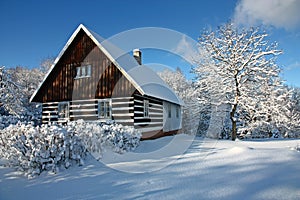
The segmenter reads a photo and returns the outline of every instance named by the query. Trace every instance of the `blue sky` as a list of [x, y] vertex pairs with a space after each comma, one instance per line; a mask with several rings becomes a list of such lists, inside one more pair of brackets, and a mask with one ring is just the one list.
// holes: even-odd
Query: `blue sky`
[[[38, 67], [43, 58], [56, 57], [72, 33], [80, 23], [82, 23], [105, 38], [107, 38], [124, 31], [136, 28], [147, 27], [160, 27], [167, 28], [181, 32], [196, 40], [204, 29], [214, 29], [219, 25], [231, 19], [241, 24], [252, 25], [263, 24], [270, 34], [269, 40], [279, 42], [279, 48], [284, 50], [284, 54], [279, 56], [278, 63], [284, 70], [283, 77], [289, 84], [300, 87], [300, 16], [297, 12], [300, 8], [300, 1], [282, 0], [277, 1], [267, 0], [262, 1], [258, 0], [209, 0], [205, 1], [193, 0], [153, 0], [149, 1], [139, 0], [109, 0], [65, 1], [61, 0], [37, 1], [30, 0], [26, 1], [0, 0], [0, 22], [1, 26], [0, 37], [0, 64], [9, 67], [14, 67], [18, 65], [30, 67]], [[163, 55], [158, 52], [144, 51], [142, 60], [146, 63], [156, 62], [175, 67], [188, 68], [188, 64], [175, 59], [169, 55]]]

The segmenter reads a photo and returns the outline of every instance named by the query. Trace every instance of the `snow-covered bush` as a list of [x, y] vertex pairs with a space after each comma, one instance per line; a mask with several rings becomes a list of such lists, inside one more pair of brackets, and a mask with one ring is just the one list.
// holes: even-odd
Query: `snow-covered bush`
[[103, 132], [104, 132], [102, 127], [94, 123], [86, 123], [86, 122], [82, 120], [77, 120], [79, 121], [68, 122], [68, 124], [64, 127], [70, 132], [75, 132], [81, 139], [82, 144], [86, 147], [87, 151], [91, 153], [92, 154], [98, 154], [101, 158], [101, 156], [103, 149], [104, 140], [103, 139]]
[[104, 136], [105, 145], [111, 148], [114, 152], [121, 153], [132, 151], [138, 146], [140, 142], [141, 134], [140, 132], [135, 130], [133, 127], [123, 126], [120, 124], [112, 124], [108, 125], [103, 125], [104, 133], [103, 138]]
[[55, 125], [50, 126], [46, 125], [38, 126], [36, 127], [30, 124], [27, 125], [20, 123], [16, 125], [12, 125], [2, 130], [1, 131], [0, 151], [1, 157], [8, 159], [10, 166], [16, 167], [20, 170], [25, 172], [29, 176], [39, 175], [43, 171], [51, 170], [53, 172], [57, 172], [60, 166], [66, 168], [75, 163], [82, 164], [86, 152], [85, 147], [80, 141], [80, 139], [73, 131], [68, 131], [61, 126]]
[[112, 123], [88, 123], [82, 120], [77, 121], [69, 122], [67, 126], [68, 129], [75, 131], [82, 140], [89, 152], [94, 153], [101, 155], [103, 148], [111, 148], [114, 152], [118, 153], [122, 153], [134, 150], [139, 144], [141, 136], [141, 133], [132, 127], [124, 126], [120, 124]]
[[19, 118], [15, 116], [11, 115], [0, 115], [0, 130], [4, 129], [4, 128], [8, 127], [8, 126], [13, 124], [13, 125], [18, 123], [19, 122]]
[[118, 153], [134, 150], [139, 144], [141, 134], [133, 128], [117, 124], [93, 123], [88, 123], [81, 120], [70, 122], [66, 125], [61, 125], [57, 124], [36, 126], [19, 122], [15, 125], [12, 125], [0, 131], [0, 157], [8, 160], [10, 166], [15, 167], [19, 170], [23, 171], [30, 177], [38, 175], [43, 171], [51, 171], [55, 173], [61, 168], [67, 168], [74, 164], [82, 165], [87, 152], [90, 152], [92, 155], [96, 153], [100, 158], [104, 148], [112, 148], [112, 150]]
[[10, 125], [16, 125], [17, 123], [30, 124], [39, 125], [40, 123], [40, 119], [37, 117], [26, 115], [18, 116], [7, 114], [1, 115], [0, 113], [0, 130], [1, 130], [9, 126]]

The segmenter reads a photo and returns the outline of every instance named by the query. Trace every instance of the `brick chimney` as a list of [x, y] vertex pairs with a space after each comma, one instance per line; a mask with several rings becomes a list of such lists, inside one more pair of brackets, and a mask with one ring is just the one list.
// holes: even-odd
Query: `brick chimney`
[[133, 51], [133, 55], [136, 60], [140, 66], [142, 63], [142, 59], [141, 55], [142, 57], [142, 52], [138, 49], [134, 49]]

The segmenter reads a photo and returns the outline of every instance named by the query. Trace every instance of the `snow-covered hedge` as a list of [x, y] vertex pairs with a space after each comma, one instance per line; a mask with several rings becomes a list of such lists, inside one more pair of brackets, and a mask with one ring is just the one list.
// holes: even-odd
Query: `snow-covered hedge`
[[11, 125], [16, 125], [18, 123], [26, 124], [33, 123], [36, 125], [40, 124], [40, 119], [37, 118], [39, 117], [26, 115], [18, 116], [8, 114], [6, 115], [1, 115], [0, 113], [0, 130], [1, 130]]
[[18, 117], [11, 115], [0, 115], [0, 130], [5, 128], [12, 124], [16, 124], [20, 121]]
[[120, 124], [112, 123], [88, 123], [82, 120], [77, 121], [69, 122], [66, 127], [67, 127], [69, 131], [75, 131], [82, 140], [84, 144], [88, 149], [89, 152], [93, 153], [97, 153], [101, 154], [102, 150], [101, 148], [111, 148], [115, 152], [122, 153], [134, 150], [139, 144], [141, 136], [141, 133], [132, 127], [124, 126]]
[[93, 154], [97, 154], [101, 158], [102, 151], [106, 148], [111, 148], [116, 152], [121, 153], [133, 150], [139, 145], [141, 134], [133, 128], [115, 124], [107, 124], [87, 123], [81, 120], [75, 122], [71, 122], [63, 126], [59, 124], [35, 126], [31, 124], [27, 124], [19, 123], [15, 125], [12, 125], [0, 131], [0, 157], [7, 159], [9, 161], [9, 165], [25, 172], [30, 177], [38, 175], [43, 171], [51, 171], [55, 173], [58, 172], [59, 168], [67, 168], [73, 165], [82, 165], [87, 152]]
[[9, 126], [1, 131], [1, 140], [0, 149], [1, 157], [8, 159], [10, 166], [17, 167], [17, 169], [25, 172], [29, 176], [35, 176], [46, 170], [46, 171], [50, 170], [56, 173], [61, 166], [67, 168], [74, 163], [82, 164], [85, 153], [85, 147], [80, 141], [80, 139], [74, 132], [68, 131], [64, 128], [59, 126], [51, 126], [43, 125], [39, 127], [36, 127], [30, 124], [27, 125], [19, 123], [20, 124]]

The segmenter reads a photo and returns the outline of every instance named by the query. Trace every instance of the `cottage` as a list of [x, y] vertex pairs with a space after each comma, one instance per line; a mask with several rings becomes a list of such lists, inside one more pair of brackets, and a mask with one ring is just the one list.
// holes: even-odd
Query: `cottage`
[[143, 138], [153, 138], [165, 135], [177, 133], [181, 128], [181, 107], [183, 103], [155, 72], [141, 63], [141, 52], [137, 49], [133, 51], [133, 56], [127, 53], [122, 51], [114, 45], [106, 41], [97, 34], [87, 28], [83, 25], [79, 25], [66, 44], [54, 62], [51, 68], [40, 85], [31, 97], [30, 102], [41, 102], [43, 108], [42, 117], [42, 123], [55, 122], [65, 122], [71, 120], [83, 119], [89, 121], [100, 121], [113, 120], [117, 123], [134, 127], [143, 133]]

